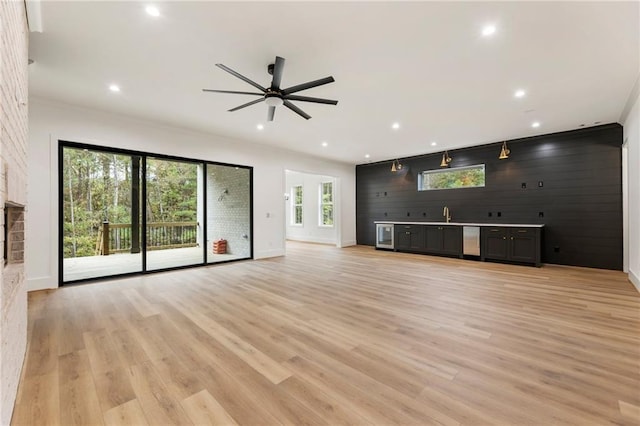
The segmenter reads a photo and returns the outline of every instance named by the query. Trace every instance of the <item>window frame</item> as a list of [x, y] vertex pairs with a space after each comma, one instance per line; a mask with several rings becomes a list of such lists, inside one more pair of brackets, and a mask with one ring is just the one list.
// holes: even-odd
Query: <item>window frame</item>
[[[460, 189], [483, 188], [486, 186], [486, 164], [476, 164], [474, 165], [464, 166], [452, 168], [425, 170], [418, 173], [417, 191], [427, 191], [450, 190]], [[445, 188], [433, 188], [425, 187], [425, 175], [435, 175], [456, 172], [471, 169], [482, 169], [483, 179], [484, 177], [482, 185], [473, 185]]]
[[[293, 226], [300, 227], [304, 226], [304, 207], [303, 209], [304, 201], [304, 186], [301, 184], [297, 185], [293, 185], [291, 189], [291, 216], [290, 225]], [[300, 210], [300, 223], [297, 223], [297, 217], [296, 212], [298, 207]], [[297, 188], [300, 188], [300, 203], [297, 203]]]
[[[335, 193], [334, 188], [335, 186], [333, 181], [322, 181], [319, 185], [318, 222], [318, 226], [324, 228], [333, 228], [335, 223], [335, 204], [334, 199]], [[327, 224], [323, 223], [324, 216], [323, 214], [324, 210], [324, 206], [331, 206], [331, 216], [332, 224]], [[324, 192], [324, 185], [330, 185], [331, 191], [330, 190], [331, 198], [331, 202], [324, 202], [323, 198]]]

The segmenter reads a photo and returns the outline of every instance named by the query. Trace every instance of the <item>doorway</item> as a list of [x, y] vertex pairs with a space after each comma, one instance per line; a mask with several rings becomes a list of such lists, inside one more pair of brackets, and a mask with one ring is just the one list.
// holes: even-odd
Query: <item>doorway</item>
[[339, 214], [338, 179], [335, 177], [289, 170], [285, 170], [285, 232], [286, 240], [338, 245], [340, 229]]

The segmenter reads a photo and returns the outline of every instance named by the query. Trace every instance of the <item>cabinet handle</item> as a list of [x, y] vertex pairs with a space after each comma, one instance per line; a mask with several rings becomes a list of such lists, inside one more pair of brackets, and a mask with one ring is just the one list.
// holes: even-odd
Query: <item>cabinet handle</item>
[[490, 232], [499, 232], [499, 229], [490, 229]]
[[506, 237], [503, 237], [503, 240], [506, 240]]
[[519, 230], [516, 232], [521, 233], [526, 233], [529, 231], [525, 230]]
[[514, 237], [511, 237], [511, 240], [514, 240]]
[[438, 227], [438, 230], [442, 230], [443, 228], [442, 227]]
[[408, 231], [405, 232], [406, 235], [410, 235], [411, 233]]

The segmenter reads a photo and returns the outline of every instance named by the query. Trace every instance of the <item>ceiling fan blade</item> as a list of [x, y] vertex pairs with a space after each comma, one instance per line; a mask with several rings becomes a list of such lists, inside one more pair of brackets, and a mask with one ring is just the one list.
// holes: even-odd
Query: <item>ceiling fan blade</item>
[[275, 62], [273, 72], [273, 77], [271, 87], [272, 90], [279, 90], [282, 78], [283, 71], [285, 59], [276, 55]]
[[335, 81], [333, 77], [331, 76], [325, 78], [305, 83], [301, 84], [282, 90], [282, 94], [285, 95], [291, 94], [300, 91], [327, 84]]
[[287, 100], [284, 100], [284, 106], [285, 106], [291, 110], [298, 114], [307, 120], [311, 118], [309, 115]]
[[270, 106], [268, 110], [268, 121], [274, 121], [274, 117], [276, 108], [275, 106]]
[[254, 100], [247, 103], [234, 108], [228, 110], [229, 112], [233, 112], [238, 110], [252, 105], [263, 101], [264, 99], [265, 98], [261, 98]]
[[223, 90], [207, 89], [202, 89], [202, 91], [207, 92], [225, 93], [232, 94], [253, 95], [264, 96], [264, 94], [262, 93], [252, 92], [232, 91]]
[[292, 95], [285, 95], [284, 99], [296, 101], [312, 102], [317, 103], [326, 104], [337, 105], [338, 101], [336, 100], [332, 100], [320, 98], [302, 96]]
[[263, 92], [266, 92], [266, 89], [257, 83], [240, 74], [226, 66], [222, 64], [217, 64], [215, 65], [224, 70], [238, 78], [242, 80], [255, 87]]

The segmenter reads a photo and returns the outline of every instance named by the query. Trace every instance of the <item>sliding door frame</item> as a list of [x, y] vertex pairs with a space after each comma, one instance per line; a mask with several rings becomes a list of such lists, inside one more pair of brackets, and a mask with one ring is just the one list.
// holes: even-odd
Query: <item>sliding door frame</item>
[[[253, 216], [254, 197], [253, 190], [253, 167], [244, 165], [197, 159], [140, 151], [88, 144], [59, 139], [58, 144], [58, 278], [59, 286], [69, 285], [95, 281], [114, 279], [125, 277], [143, 275], [182, 269], [207, 266], [254, 259]], [[64, 282], [64, 148], [84, 149], [101, 152], [140, 157], [141, 161], [140, 173], [141, 177], [140, 210], [142, 267], [141, 271], [68, 281]], [[191, 163], [201, 166], [203, 172], [200, 184], [203, 188], [202, 195], [203, 199], [197, 201], [203, 203], [202, 233], [203, 259], [201, 263], [158, 269], [147, 270], [147, 175], [147, 157], [157, 158], [161, 160], [176, 161]], [[249, 216], [250, 253], [248, 258], [232, 259], [207, 264], [207, 165], [215, 165], [240, 168], [249, 170]]]

